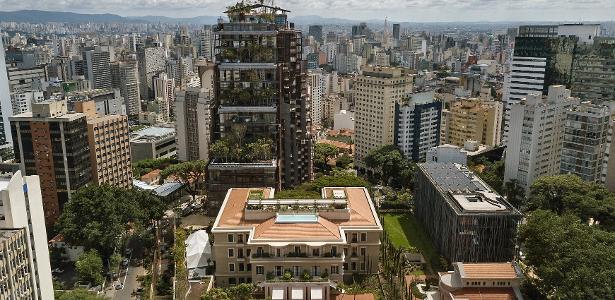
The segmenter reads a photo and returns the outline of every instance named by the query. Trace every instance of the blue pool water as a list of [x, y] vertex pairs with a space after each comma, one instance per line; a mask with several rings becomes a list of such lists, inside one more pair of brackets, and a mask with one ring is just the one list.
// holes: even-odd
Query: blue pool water
[[278, 214], [276, 218], [276, 223], [316, 223], [318, 220], [318, 216], [314, 214]]

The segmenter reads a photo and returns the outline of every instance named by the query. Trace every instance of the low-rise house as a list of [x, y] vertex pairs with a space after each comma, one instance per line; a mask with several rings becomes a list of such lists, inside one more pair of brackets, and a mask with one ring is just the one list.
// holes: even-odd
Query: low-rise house
[[523, 276], [519, 268], [513, 263], [466, 263], [458, 262], [453, 264], [453, 271], [439, 273], [439, 281], [440, 299], [445, 300], [474, 300], [491, 299], [522, 300], [523, 297], [519, 289]]

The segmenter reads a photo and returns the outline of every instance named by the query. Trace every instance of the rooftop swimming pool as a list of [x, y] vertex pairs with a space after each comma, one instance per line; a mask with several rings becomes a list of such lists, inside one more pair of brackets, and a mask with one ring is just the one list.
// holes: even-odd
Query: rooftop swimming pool
[[317, 223], [318, 221], [318, 216], [315, 214], [278, 214], [276, 217], [276, 223]]

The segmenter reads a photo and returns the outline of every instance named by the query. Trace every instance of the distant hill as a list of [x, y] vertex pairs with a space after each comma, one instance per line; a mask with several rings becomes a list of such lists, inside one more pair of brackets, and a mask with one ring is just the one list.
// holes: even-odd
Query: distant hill
[[[86, 23], [90, 22], [99, 23], [133, 23], [137, 22], [150, 23], [171, 23], [194, 24], [215, 24], [220, 16], [200, 16], [188, 18], [179, 18], [160, 16], [133, 16], [125, 17], [113, 14], [88, 14], [54, 11], [28, 10], [20, 10], [18, 11], [0, 11], [0, 21], [26, 22], [33, 23], [61, 22], [64, 23]], [[290, 15], [290, 21], [299, 24], [354, 24], [360, 21], [339, 18], [327, 18], [314, 15], [300, 16]]]
[[34, 10], [21, 10], [19, 11], [14, 11], [8, 12], [0, 11], [0, 21], [5, 21], [37, 23], [57, 22], [74, 23], [86, 23], [90, 22], [99, 23], [119, 23], [130, 22], [130, 20], [121, 16], [113, 14], [83, 14], [67, 12], [46, 11]]

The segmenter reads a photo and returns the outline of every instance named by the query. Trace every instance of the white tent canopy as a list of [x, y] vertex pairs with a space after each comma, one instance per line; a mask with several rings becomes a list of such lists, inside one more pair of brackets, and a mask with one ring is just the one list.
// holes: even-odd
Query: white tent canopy
[[211, 258], [211, 245], [209, 242], [209, 236], [205, 230], [198, 230], [191, 234], [186, 240], [186, 254], [187, 268], [190, 269], [205, 267], [207, 266], [207, 260]]

